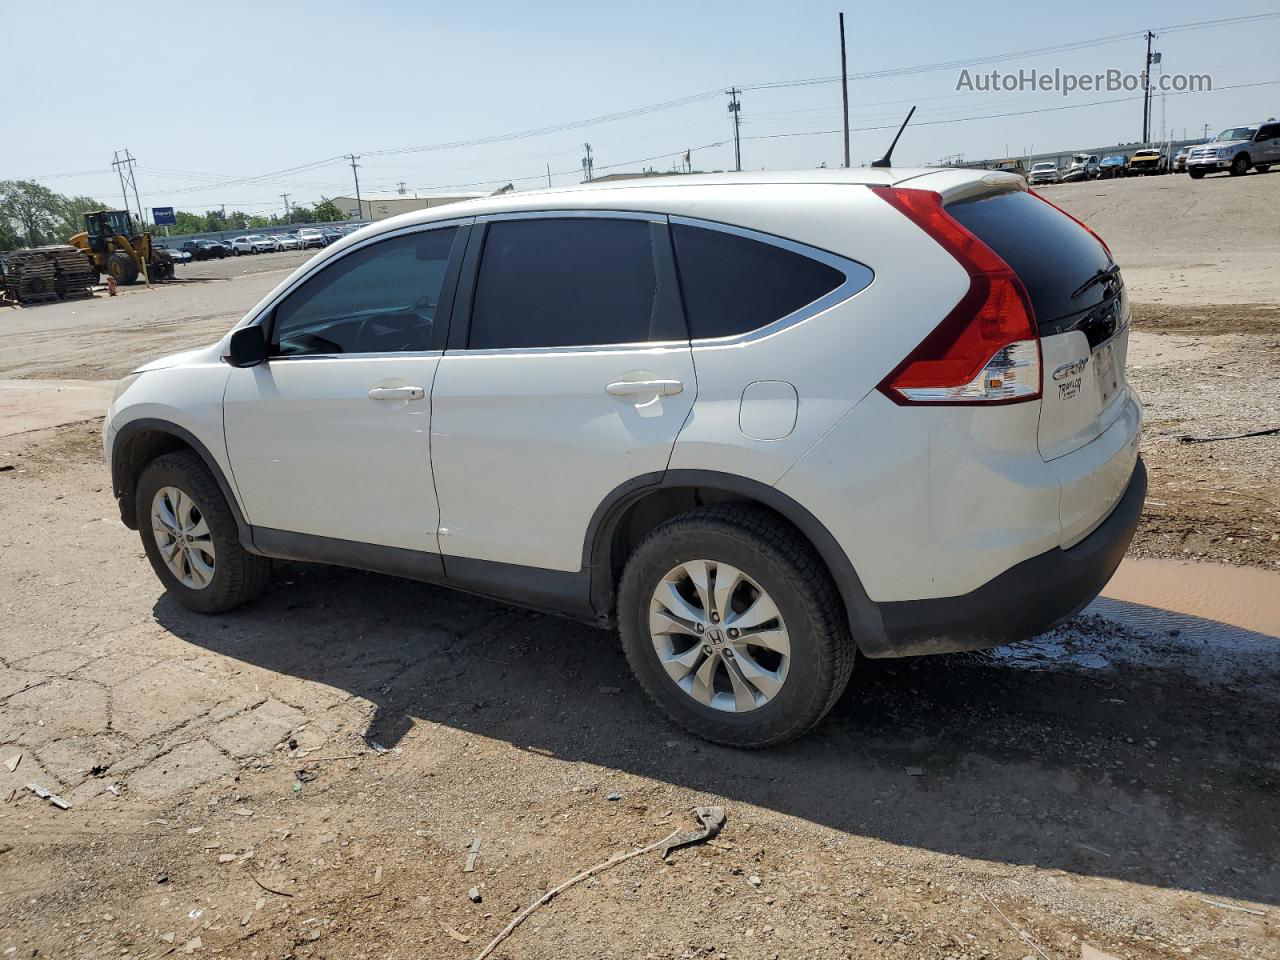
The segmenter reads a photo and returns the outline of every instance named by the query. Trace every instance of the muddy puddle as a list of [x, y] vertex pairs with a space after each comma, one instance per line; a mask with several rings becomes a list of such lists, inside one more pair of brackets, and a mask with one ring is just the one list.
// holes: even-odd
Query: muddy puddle
[[997, 665], [1039, 670], [1104, 670], [1122, 666], [1178, 670], [1200, 683], [1263, 685], [1271, 696], [1280, 697], [1280, 573], [1245, 567], [1151, 559], [1126, 559], [1101, 595], [1072, 623], [1024, 643], [998, 648], [988, 655]]

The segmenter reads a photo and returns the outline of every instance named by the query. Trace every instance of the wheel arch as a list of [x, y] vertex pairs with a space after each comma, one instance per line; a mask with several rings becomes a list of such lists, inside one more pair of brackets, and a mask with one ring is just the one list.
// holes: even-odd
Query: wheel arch
[[878, 607], [868, 596], [848, 556], [828, 530], [805, 507], [772, 486], [740, 476], [713, 471], [684, 469], [641, 475], [618, 487], [600, 504], [592, 518], [584, 545], [583, 569], [590, 571], [590, 601], [601, 620], [611, 620], [615, 611], [617, 588], [627, 557], [644, 536], [662, 522], [695, 507], [711, 503], [750, 503], [768, 510], [797, 530], [816, 550], [839, 590], [855, 640], [883, 637], [884, 625]]
[[138, 529], [135, 499], [138, 480], [146, 466], [161, 455], [189, 449], [200, 458], [210, 472], [227, 502], [236, 522], [241, 546], [254, 552], [250, 527], [245, 519], [233, 489], [219, 464], [202, 441], [187, 429], [169, 421], [152, 418], [141, 418], [129, 422], [120, 428], [113, 439], [110, 460], [113, 492], [118, 504], [122, 521], [130, 529]]

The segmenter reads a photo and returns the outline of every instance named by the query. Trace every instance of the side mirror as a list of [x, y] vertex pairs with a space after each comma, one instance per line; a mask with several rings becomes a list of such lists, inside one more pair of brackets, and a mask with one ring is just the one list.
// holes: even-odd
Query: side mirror
[[238, 329], [232, 334], [229, 342], [228, 359], [231, 366], [241, 368], [256, 366], [267, 360], [267, 345], [264, 327], [256, 324]]

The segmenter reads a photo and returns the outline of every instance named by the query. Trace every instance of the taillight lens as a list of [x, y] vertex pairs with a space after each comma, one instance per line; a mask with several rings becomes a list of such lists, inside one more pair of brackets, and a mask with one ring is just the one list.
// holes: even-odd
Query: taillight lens
[[1005, 404], [1039, 399], [1041, 392], [1041, 362], [1039, 337], [1025, 287], [1010, 266], [991, 249], [946, 212], [939, 194], [927, 190], [876, 186], [869, 188], [919, 226], [963, 266], [970, 278], [969, 290], [939, 325], [879, 384], [879, 389], [897, 404]]

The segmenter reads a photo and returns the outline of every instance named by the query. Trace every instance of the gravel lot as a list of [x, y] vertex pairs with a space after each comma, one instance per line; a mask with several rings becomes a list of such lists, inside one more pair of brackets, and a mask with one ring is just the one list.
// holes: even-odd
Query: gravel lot
[[[1226, 251], [1207, 269], [1168, 226], [1246, 190], [1246, 208], [1276, 210], [1280, 175], [1233, 179], [1151, 178], [1107, 186], [1165, 228], [1129, 235], [1109, 204], [1090, 212], [1095, 184], [1054, 188], [1072, 212], [1118, 221], [1102, 231], [1123, 264], [1137, 305], [1130, 371], [1148, 406], [1144, 451], [1154, 479], [1135, 555], [1232, 561], [1259, 569], [1222, 572], [1256, 608], [1197, 615], [1197, 566], [1132, 566], [1136, 574], [1186, 578], [1167, 604], [1119, 590], [1061, 632], [988, 654], [862, 664], [829, 722], [799, 744], [763, 753], [730, 752], [684, 736], [657, 716], [631, 681], [614, 636], [502, 605], [372, 574], [281, 563], [264, 599], [224, 618], [199, 618], [163, 598], [135, 535], [119, 524], [101, 460], [97, 422], [83, 420], [84, 392], [151, 356], [211, 341], [304, 257], [285, 253], [181, 268], [185, 283], [93, 301], [0, 312], [0, 379], [0, 429], [0, 523], [0, 957], [472, 957], [525, 905], [578, 870], [692, 824], [691, 805], [723, 803], [729, 823], [712, 845], [637, 858], [582, 884], [538, 912], [495, 955], [510, 958], [1043, 958], [1075, 960], [1085, 943], [1121, 958], [1280, 956], [1280, 739], [1274, 723], [1280, 700], [1279, 585], [1277, 437], [1186, 445], [1176, 439], [1280, 425], [1280, 342], [1266, 307], [1280, 301], [1280, 272], [1244, 273], [1254, 308], [1231, 305], [1229, 277], [1254, 251]], [[1227, 217], [1193, 224], [1216, 244], [1234, 227]], [[69, 801], [62, 811], [24, 789], [37, 782]], [[1167, 278], [1180, 268], [1192, 282], [1180, 301]], [[482, 841], [475, 873], [462, 870], [475, 837]]]

